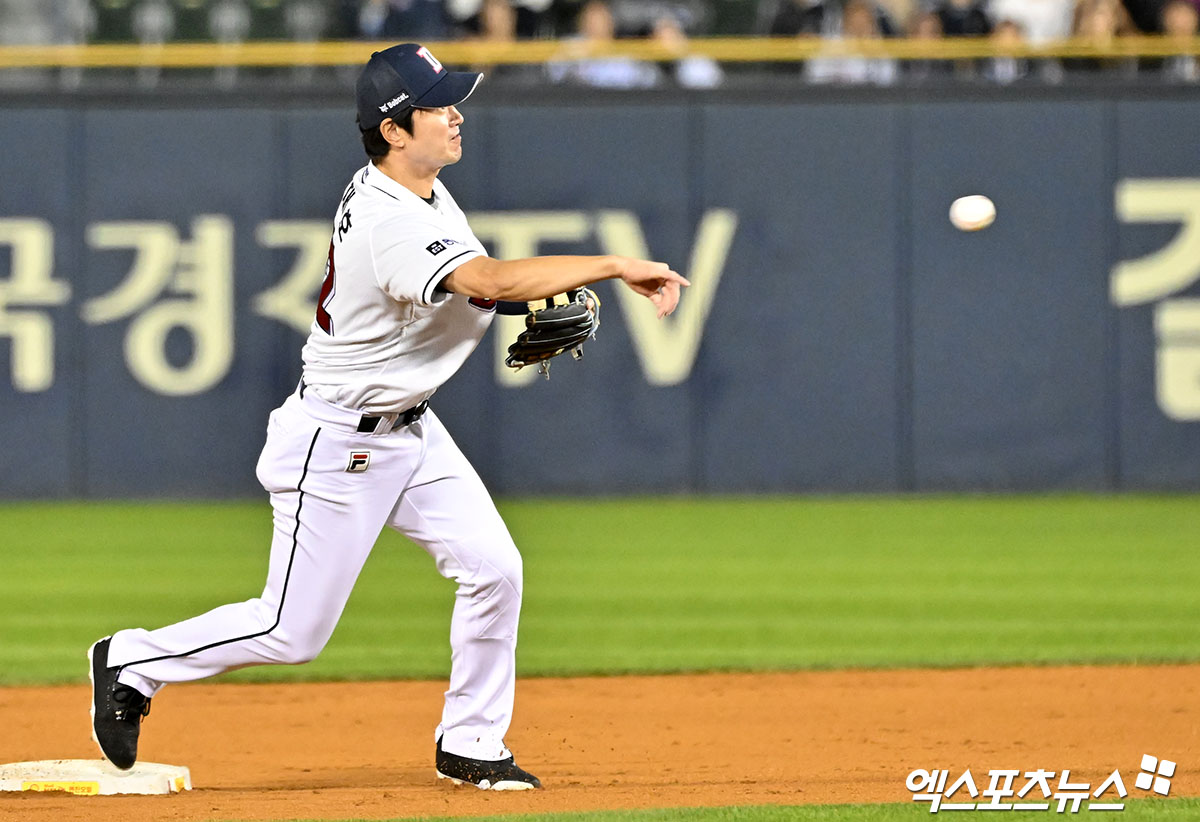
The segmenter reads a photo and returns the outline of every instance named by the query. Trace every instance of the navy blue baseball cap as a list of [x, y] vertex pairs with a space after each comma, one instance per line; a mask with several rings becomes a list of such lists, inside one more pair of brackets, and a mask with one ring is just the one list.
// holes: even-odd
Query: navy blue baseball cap
[[469, 96], [484, 76], [480, 73], [447, 71], [426, 47], [413, 43], [404, 43], [373, 53], [358, 78], [356, 92], [359, 125], [363, 129], [371, 129], [408, 108], [436, 108], [460, 104]]

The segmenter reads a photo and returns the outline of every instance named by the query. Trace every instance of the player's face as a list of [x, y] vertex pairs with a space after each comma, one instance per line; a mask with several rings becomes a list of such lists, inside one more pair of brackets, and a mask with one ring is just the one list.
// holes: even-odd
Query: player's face
[[413, 132], [409, 155], [411, 160], [423, 166], [432, 167], [440, 167], [458, 162], [462, 155], [460, 127], [465, 117], [453, 106], [433, 109], [416, 109], [413, 118]]

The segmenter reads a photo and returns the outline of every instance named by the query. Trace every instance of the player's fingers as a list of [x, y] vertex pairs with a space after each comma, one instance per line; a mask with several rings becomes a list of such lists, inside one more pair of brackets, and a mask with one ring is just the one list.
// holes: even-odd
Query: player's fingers
[[674, 283], [678, 286], [690, 286], [691, 282], [673, 270], [668, 270], [663, 278], [669, 283]]
[[673, 313], [678, 304], [680, 297], [680, 285], [673, 283], [668, 283], [664, 288], [664, 297], [663, 316]]
[[680, 294], [679, 286], [674, 283], [667, 283], [650, 296], [652, 303], [656, 306], [658, 319], [661, 319], [670, 314], [674, 311], [678, 303]]

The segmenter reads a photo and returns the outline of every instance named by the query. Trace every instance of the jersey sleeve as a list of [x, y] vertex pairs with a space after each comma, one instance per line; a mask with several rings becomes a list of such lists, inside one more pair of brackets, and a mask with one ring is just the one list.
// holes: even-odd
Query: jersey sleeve
[[379, 286], [394, 299], [429, 306], [446, 299], [450, 294], [436, 290], [436, 286], [460, 265], [485, 253], [472, 236], [455, 237], [447, 228], [431, 221], [409, 219], [386, 221], [375, 227], [371, 234], [372, 254]]

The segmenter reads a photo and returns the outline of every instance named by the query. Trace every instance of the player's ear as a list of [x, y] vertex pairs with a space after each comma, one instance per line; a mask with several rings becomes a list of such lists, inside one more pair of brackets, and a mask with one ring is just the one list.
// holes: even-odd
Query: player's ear
[[383, 121], [379, 126], [380, 132], [386, 142], [390, 145], [403, 150], [408, 133], [402, 128], [392, 119], [388, 119]]

